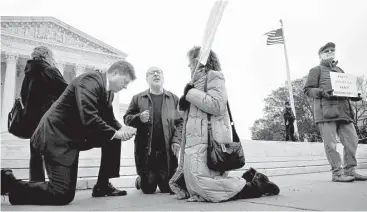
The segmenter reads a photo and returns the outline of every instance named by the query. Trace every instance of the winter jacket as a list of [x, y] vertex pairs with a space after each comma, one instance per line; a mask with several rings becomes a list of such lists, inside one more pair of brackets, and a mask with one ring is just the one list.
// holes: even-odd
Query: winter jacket
[[314, 99], [314, 115], [316, 123], [331, 121], [342, 121], [353, 122], [354, 113], [351, 107], [350, 102], [348, 97], [339, 97], [335, 96], [330, 99], [323, 98], [320, 93], [324, 90], [332, 89], [330, 75], [331, 72], [345, 73], [340, 67], [336, 66], [336, 64], [329, 63], [327, 64], [321, 64], [311, 69], [304, 87], [304, 93], [309, 97]]
[[[170, 181], [170, 187], [176, 194], [179, 199], [190, 197], [190, 201], [200, 201], [219, 202], [228, 200], [235, 196], [245, 186], [246, 181], [240, 177], [228, 176], [228, 172], [222, 173], [215, 171], [209, 169], [207, 165], [208, 127], [207, 115], [211, 113], [211, 120], [214, 139], [219, 142], [232, 142], [231, 126], [228, 111], [226, 106], [227, 102], [227, 95], [224, 78], [222, 72], [212, 71], [206, 72], [202, 69], [197, 72], [197, 78], [194, 82], [194, 88], [188, 91], [186, 98], [191, 104], [189, 110], [184, 113], [184, 123], [183, 134], [180, 156], [179, 167], [177, 171]], [[183, 188], [179, 181], [182, 174], [183, 174], [187, 189]], [[207, 77], [207, 92], [204, 92], [204, 85]]]

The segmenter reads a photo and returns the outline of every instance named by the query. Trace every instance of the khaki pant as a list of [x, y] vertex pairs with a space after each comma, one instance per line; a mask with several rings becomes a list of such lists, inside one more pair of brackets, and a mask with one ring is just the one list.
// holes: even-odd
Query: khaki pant
[[337, 151], [337, 143], [336, 136], [338, 135], [342, 144], [344, 147], [343, 151], [344, 169], [347, 170], [354, 168], [357, 164], [356, 157], [356, 153], [358, 142], [358, 137], [353, 123], [344, 122], [342, 121], [335, 121], [331, 122], [323, 122], [318, 124], [323, 141], [327, 158], [332, 169], [333, 174], [342, 174], [342, 169], [341, 167], [342, 163], [340, 155]]

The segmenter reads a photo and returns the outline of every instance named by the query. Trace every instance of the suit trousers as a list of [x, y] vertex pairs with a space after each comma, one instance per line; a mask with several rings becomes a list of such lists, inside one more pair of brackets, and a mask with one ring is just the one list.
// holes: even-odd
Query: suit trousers
[[[75, 195], [77, 180], [79, 154], [79, 150], [78, 153], [73, 164], [69, 166], [63, 165], [49, 158], [45, 157], [44, 163], [49, 180], [48, 182], [42, 181], [17, 181], [17, 185], [15, 187], [9, 194], [9, 200], [11, 204], [16, 205], [66, 205], [73, 201]], [[121, 142], [110, 141], [106, 141], [106, 144], [102, 145], [101, 150], [102, 154], [101, 159], [101, 163], [99, 173], [100, 177], [109, 179], [110, 178], [119, 177], [121, 148]], [[32, 171], [32, 176], [43, 175], [40, 173], [35, 173], [36, 170], [41, 171], [43, 161], [40, 162], [42, 155], [31, 147], [33, 158], [31, 155], [31, 160], [38, 159], [32, 163], [37, 164], [38, 169]]]
[[9, 192], [9, 202], [14, 205], [65, 205], [70, 203], [74, 199], [75, 195], [76, 185], [77, 181], [78, 161], [79, 154], [71, 166], [65, 166], [51, 160], [45, 160], [45, 166], [46, 170], [49, 180], [48, 182], [22, 181], [18, 181], [16, 187]]
[[115, 139], [111, 141], [106, 141], [106, 144], [102, 145], [101, 150], [101, 159], [99, 172], [98, 177], [100, 179], [104, 179], [108, 180], [110, 178], [116, 178], [120, 177], [120, 173], [119, 175], [120, 169], [121, 149], [121, 141], [117, 139]]
[[43, 156], [34, 148], [32, 144], [30, 144], [30, 153], [29, 172], [29, 179], [30, 181], [41, 182], [45, 181], [45, 170]]

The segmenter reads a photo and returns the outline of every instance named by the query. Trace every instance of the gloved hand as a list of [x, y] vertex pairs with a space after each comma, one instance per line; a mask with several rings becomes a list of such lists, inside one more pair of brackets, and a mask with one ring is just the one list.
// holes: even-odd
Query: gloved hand
[[361, 93], [358, 93], [358, 97], [350, 97], [350, 100], [355, 102], [359, 101], [363, 99], [361, 96]]
[[186, 96], [190, 89], [194, 88], [195, 87], [191, 84], [190, 83], [186, 84], [186, 85], [184, 89], [184, 96], [186, 99]]
[[179, 101], [179, 109], [182, 111], [187, 111], [185, 110], [189, 109], [190, 105], [190, 101], [189, 103], [185, 98], [185, 96], [182, 96]]
[[329, 99], [333, 97], [333, 96], [332, 92], [335, 90], [331, 89], [327, 89], [325, 90], [321, 90], [320, 92], [320, 96], [324, 98]]

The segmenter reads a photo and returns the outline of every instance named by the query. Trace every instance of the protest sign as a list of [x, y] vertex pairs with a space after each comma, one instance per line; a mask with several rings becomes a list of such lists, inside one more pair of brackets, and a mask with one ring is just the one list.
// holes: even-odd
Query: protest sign
[[358, 96], [357, 85], [357, 77], [349, 74], [342, 73], [330, 72], [330, 74], [332, 89], [334, 89], [333, 94], [334, 96], [349, 97], [356, 97]]
[[196, 67], [192, 78], [191, 82], [193, 82], [195, 74], [199, 65], [199, 63], [203, 65], [206, 65], [210, 52], [213, 41], [218, 27], [220, 22], [223, 15], [224, 10], [228, 2], [227, 0], [217, 0], [214, 4], [211, 11], [204, 31], [204, 35], [202, 41], [200, 54], [198, 60], [199, 62]]

